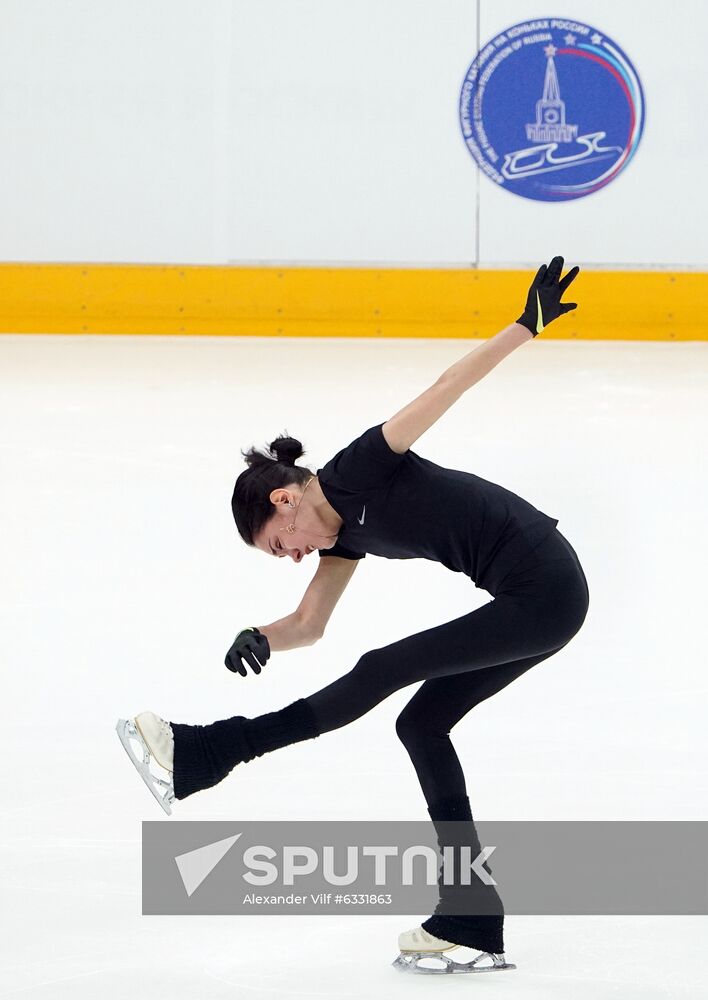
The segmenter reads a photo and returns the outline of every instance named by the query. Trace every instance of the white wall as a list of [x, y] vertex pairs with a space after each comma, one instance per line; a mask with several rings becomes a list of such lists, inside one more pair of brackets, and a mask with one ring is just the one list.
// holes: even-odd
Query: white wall
[[682, 0], [673, 18], [659, 0], [638, 4], [613, 0], [578, 0], [561, 14], [598, 26], [624, 47], [640, 74], [647, 104], [647, 126], [638, 152], [624, 173], [598, 193], [563, 205], [535, 202], [513, 195], [481, 176], [463, 141], [458, 120], [459, 86], [480, 45], [509, 24], [533, 17], [558, 15], [526, 0], [357, 0], [95, 0], [0, 0], [0, 260], [237, 263], [261, 262], [499, 266], [531, 263], [557, 252], [584, 264], [707, 266], [708, 254], [702, 228], [708, 206], [705, 184], [708, 138], [701, 117], [708, 98], [704, 58], [708, 8], [703, 0]]

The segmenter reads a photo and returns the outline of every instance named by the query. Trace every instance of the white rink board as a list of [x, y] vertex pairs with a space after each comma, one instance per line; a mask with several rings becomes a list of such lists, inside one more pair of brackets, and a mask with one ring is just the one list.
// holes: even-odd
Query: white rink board
[[201, 7], [190, 0], [96, 1], [89, 6], [72, 0], [5, 0], [0, 48], [0, 127], [7, 150], [0, 193], [0, 260], [223, 264], [296, 264], [529, 267], [557, 253], [585, 265], [707, 267], [701, 222], [708, 214], [704, 180], [708, 151], [708, 132], [701, 126], [701, 110], [708, 102], [703, 40], [708, 36], [708, 6], [701, 0], [682, 0], [674, 12], [659, 0], [634, 4], [603, 0], [578, 0], [566, 15], [600, 28], [625, 49], [641, 78], [647, 103], [646, 128], [636, 155], [619, 177], [597, 193], [566, 204], [532, 202], [500, 189], [480, 173], [462, 138], [458, 115], [459, 89], [479, 47], [505, 26], [531, 18], [564, 14], [520, 0], [499, 4], [486, 0], [359, 0], [269, 0], [215, 0]]

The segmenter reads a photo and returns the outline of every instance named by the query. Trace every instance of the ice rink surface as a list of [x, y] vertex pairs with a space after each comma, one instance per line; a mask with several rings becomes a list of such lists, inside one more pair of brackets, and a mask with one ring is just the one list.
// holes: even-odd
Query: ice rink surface
[[[238, 538], [229, 509], [234, 479], [245, 467], [240, 451], [286, 432], [303, 442], [313, 471], [369, 427], [392, 416], [479, 342], [447, 340], [2, 336], [0, 340], [0, 598], [3, 692], [2, 743], [0, 997], [204, 1000], [241, 997], [355, 998], [436, 997], [449, 990], [479, 990], [503, 998], [698, 998], [708, 980], [706, 916], [507, 916], [505, 952], [517, 971], [478, 977], [412, 977], [392, 970], [398, 934], [428, 915], [165, 917], [141, 916], [141, 820], [168, 821], [130, 765], [114, 733], [115, 720], [149, 709], [173, 721], [205, 723], [237, 714], [258, 715], [308, 695], [352, 668], [362, 653], [480, 607], [492, 597], [436, 563], [365, 558], [336, 609], [324, 638], [313, 647], [274, 654], [259, 677], [231, 675], [222, 662], [236, 632], [247, 625], [263, 625], [294, 611], [317, 566], [317, 553], [297, 565], [247, 548]], [[518, 349], [458, 402], [412, 449], [440, 465], [467, 470], [512, 490], [555, 518], [581, 559], [590, 587], [590, 611], [572, 643], [473, 711], [452, 731], [477, 820], [707, 820], [705, 627], [708, 343], [553, 341], [540, 337]], [[239, 766], [222, 784], [175, 805], [174, 819], [428, 819], [414, 770], [394, 731], [394, 719], [415, 689], [408, 687], [350, 726]]]

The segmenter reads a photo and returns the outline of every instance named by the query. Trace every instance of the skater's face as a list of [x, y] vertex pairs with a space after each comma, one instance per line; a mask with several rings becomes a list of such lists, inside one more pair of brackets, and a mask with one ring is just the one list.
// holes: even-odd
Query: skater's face
[[[324, 510], [316, 505], [317, 491], [313, 490], [314, 482], [299, 507], [304, 488], [295, 485], [274, 490], [269, 497], [277, 511], [254, 538], [255, 546], [270, 555], [279, 558], [290, 556], [297, 564], [317, 549], [327, 549], [333, 547], [341, 518], [326, 504], [334, 518], [323, 519]], [[287, 527], [294, 523], [296, 529], [288, 533]]]

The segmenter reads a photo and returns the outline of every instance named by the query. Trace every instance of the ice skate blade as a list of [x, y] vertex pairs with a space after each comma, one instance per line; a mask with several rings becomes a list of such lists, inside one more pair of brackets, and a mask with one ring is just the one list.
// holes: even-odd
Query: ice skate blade
[[[506, 971], [516, 969], [516, 965], [506, 962], [503, 954], [482, 953], [469, 962], [458, 962], [441, 952], [401, 952], [391, 965], [400, 971], [418, 974], [431, 974], [436, 975], [480, 973]], [[438, 961], [444, 963], [443, 967], [430, 967], [419, 965], [420, 960]], [[486, 959], [492, 959], [490, 964], [484, 966], [479, 964]]]
[[[153, 795], [167, 814], [171, 816], [171, 804], [175, 799], [173, 782], [158, 777], [151, 772], [149, 766], [151, 756], [150, 751], [136, 726], [133, 720], [119, 719], [116, 728], [118, 736], [129, 757]], [[131, 744], [131, 740], [136, 740], [142, 749], [143, 756], [141, 760], [135, 753]], [[162, 793], [157, 789], [165, 789]]]

